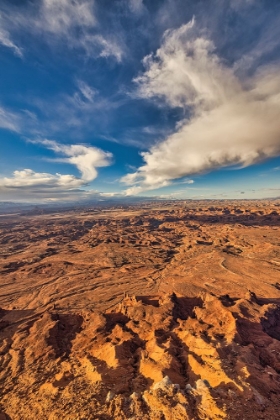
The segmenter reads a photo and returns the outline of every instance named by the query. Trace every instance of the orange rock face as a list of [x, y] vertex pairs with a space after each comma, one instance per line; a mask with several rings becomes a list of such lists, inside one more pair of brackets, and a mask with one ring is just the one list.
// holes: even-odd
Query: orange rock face
[[151, 204], [141, 207], [118, 208], [96, 211], [76, 211], [45, 215], [0, 216], [0, 255], [1, 289], [0, 298], [0, 419], [25, 420], [128, 419], [132, 420], [231, 419], [278, 419], [280, 409], [280, 202], [240, 202], [163, 203]]

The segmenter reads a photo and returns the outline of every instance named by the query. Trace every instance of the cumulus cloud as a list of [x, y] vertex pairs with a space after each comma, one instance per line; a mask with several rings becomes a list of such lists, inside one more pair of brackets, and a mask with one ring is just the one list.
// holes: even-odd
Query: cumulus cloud
[[220, 104], [225, 98], [226, 93], [229, 95], [233, 94], [239, 87], [231, 71], [221, 64], [219, 59], [214, 53], [215, 47], [211, 41], [202, 37], [195, 37], [195, 19], [176, 30], [167, 30], [164, 35], [162, 48], [158, 49], [155, 55], [151, 54], [144, 58], [143, 63], [146, 69], [144, 74], [134, 80], [139, 86], [138, 92], [141, 97], [148, 98], [158, 97], [163, 99], [172, 107], [212, 108], [212, 107]]
[[124, 177], [122, 181], [131, 186], [126, 194], [135, 194], [146, 190], [158, 188], [168, 185], [175, 179], [231, 165], [237, 165], [244, 167], [280, 154], [280, 127], [279, 123], [280, 101], [280, 79], [279, 64], [261, 67], [251, 76], [240, 80], [237, 76], [236, 65], [230, 67], [218, 57], [213, 43], [196, 29], [195, 19], [178, 29], [165, 32], [162, 45], [155, 53], [144, 58], [145, 72], [136, 79], [139, 96], [163, 101], [170, 107], [184, 108], [186, 117], [178, 123], [176, 131], [164, 140], [142, 154], [144, 164], [135, 172]]
[[90, 189], [82, 189], [86, 182], [82, 179], [68, 174], [64, 175], [59, 173], [53, 174], [42, 172], [36, 172], [30, 169], [15, 170], [12, 175], [13, 176], [0, 178], [0, 192], [1, 200], [12, 200], [18, 202], [54, 202], [73, 201], [81, 203], [86, 200], [93, 200], [102, 201], [106, 198], [114, 197], [116, 194], [104, 193]]
[[13, 37], [20, 39], [22, 31], [36, 36], [41, 35], [51, 44], [62, 42], [72, 49], [83, 49], [88, 56], [114, 57], [117, 61], [121, 61], [123, 54], [123, 49], [113, 37], [101, 32], [101, 29], [96, 19], [95, 12], [95, 0], [38, 0], [38, 2], [31, 2], [22, 9], [16, 7], [7, 3], [0, 5], [0, 12], [2, 12], [0, 36], [0, 43], [5, 46], [12, 49], [16, 55], [22, 56], [22, 49], [13, 41]]
[[89, 182], [93, 180], [97, 177], [97, 172], [96, 168], [101, 167], [107, 166], [111, 164], [112, 154], [104, 151], [98, 148], [90, 146], [78, 145], [68, 145], [60, 144], [52, 140], [45, 139], [36, 141], [36, 143], [40, 143], [49, 149], [50, 149], [59, 154], [66, 156], [67, 157], [58, 160], [75, 165], [81, 173], [82, 177], [81, 177], [84, 182]]
[[82, 145], [63, 145], [51, 140], [44, 139], [35, 142], [40, 143], [49, 149], [53, 150], [56, 154], [66, 156], [62, 158], [53, 160], [71, 164], [77, 167], [81, 174], [80, 178], [71, 174], [63, 174], [57, 173], [53, 174], [44, 172], [36, 172], [31, 169], [15, 170], [12, 176], [0, 178], [0, 188], [1, 196], [7, 198], [32, 200], [41, 198], [46, 199], [58, 197], [60, 199], [73, 199], [79, 196], [86, 198], [90, 196], [101, 197], [101, 195], [95, 191], [84, 191], [82, 188], [97, 177], [97, 168], [100, 167], [110, 165], [112, 154], [93, 147], [89, 147]]
[[64, 175], [57, 173], [55, 175], [48, 173], [37, 173], [30, 169], [26, 169], [22, 170], [18, 170], [14, 171], [12, 177], [4, 177], [0, 179], [0, 188], [8, 188], [6, 189], [14, 188], [26, 188], [30, 189], [30, 187], [42, 188], [69, 189], [80, 187], [82, 185], [84, 185], [84, 181], [72, 175]]

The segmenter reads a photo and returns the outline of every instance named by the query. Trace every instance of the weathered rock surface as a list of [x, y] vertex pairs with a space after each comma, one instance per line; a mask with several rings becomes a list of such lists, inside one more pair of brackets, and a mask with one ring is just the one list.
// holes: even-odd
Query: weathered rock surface
[[198, 206], [181, 203], [141, 208], [118, 209], [96, 212], [76, 212], [44, 216], [0, 217], [1, 284], [0, 303], [0, 418], [16, 420], [42, 419], [107, 419], [179, 420], [184, 419], [277, 419], [280, 411], [280, 265], [280, 223], [278, 203], [215, 203], [210, 205], [202, 202]]

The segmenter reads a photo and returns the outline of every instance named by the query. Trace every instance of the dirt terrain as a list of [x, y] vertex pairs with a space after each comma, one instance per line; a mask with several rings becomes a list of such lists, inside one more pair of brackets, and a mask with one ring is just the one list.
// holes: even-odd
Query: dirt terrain
[[246, 201], [153, 203], [136, 207], [73, 211], [44, 214], [1, 215], [0, 220], [0, 274], [1, 278], [0, 307], [0, 420], [91, 420], [109, 420], [254, 419], [278, 420], [280, 409], [280, 201]]

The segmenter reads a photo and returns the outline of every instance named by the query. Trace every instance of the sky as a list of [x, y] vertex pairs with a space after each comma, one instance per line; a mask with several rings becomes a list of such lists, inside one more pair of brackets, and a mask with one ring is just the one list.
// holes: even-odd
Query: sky
[[0, 201], [32, 202], [36, 203], [99, 200], [114, 197], [138, 196], [181, 199], [243, 199], [280, 197], [280, 0], [0, 0]]

